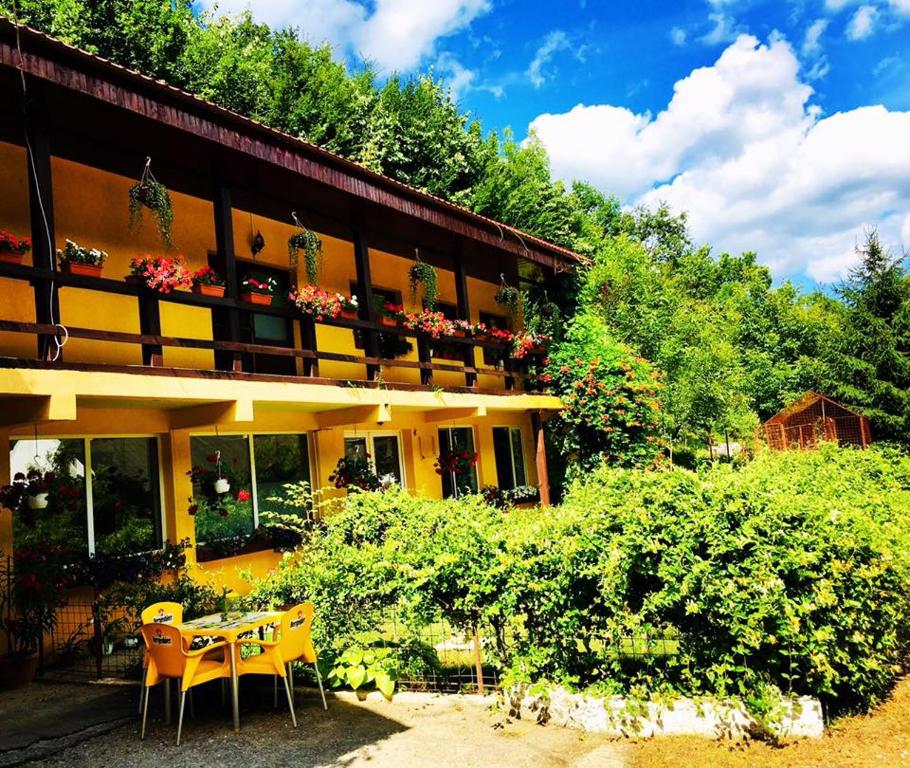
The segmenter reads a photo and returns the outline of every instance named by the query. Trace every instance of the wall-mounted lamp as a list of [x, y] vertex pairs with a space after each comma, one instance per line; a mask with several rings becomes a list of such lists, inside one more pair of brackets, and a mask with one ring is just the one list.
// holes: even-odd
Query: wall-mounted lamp
[[260, 231], [257, 231], [255, 235], [251, 238], [250, 247], [251, 251], [254, 258], [263, 250], [266, 244], [263, 236]]

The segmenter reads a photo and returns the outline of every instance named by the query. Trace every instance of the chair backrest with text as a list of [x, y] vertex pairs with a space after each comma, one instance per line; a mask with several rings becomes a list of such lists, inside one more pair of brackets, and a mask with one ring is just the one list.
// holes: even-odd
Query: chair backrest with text
[[[182, 677], [186, 664], [186, 658], [183, 651], [181, 633], [179, 628], [165, 623], [151, 623], [143, 625], [140, 631], [142, 635], [157, 674], [166, 677]], [[151, 678], [147, 684], [152, 684]]]
[[150, 605], [141, 612], [141, 622], [143, 625], [152, 624], [160, 624], [179, 625], [183, 623], [183, 608], [181, 604], [174, 602], [161, 602]]
[[313, 604], [308, 602], [296, 606], [286, 611], [282, 618], [279, 645], [282, 658], [286, 661], [302, 660], [308, 663], [315, 663], [316, 657], [311, 635], [313, 618], [315, 611]]

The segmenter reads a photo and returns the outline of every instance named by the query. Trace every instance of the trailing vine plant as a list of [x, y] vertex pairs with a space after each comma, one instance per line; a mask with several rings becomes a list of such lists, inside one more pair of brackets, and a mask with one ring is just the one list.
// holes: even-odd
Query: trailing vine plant
[[139, 181], [129, 189], [129, 229], [134, 229], [141, 225], [143, 217], [143, 208], [148, 208], [155, 215], [160, 235], [165, 245], [169, 248], [173, 247], [171, 229], [174, 215], [171, 199], [165, 186], [156, 180], [151, 170], [151, 158], [147, 156], [143, 171]]
[[412, 298], [416, 303], [418, 286], [423, 286], [423, 306], [429, 310], [435, 309], [438, 297], [437, 275], [435, 269], [430, 265], [420, 260], [419, 250], [415, 249], [416, 263], [409, 268], [408, 277]]
[[510, 317], [513, 321], [517, 319], [519, 315], [521, 306], [522, 298], [521, 292], [518, 288], [511, 286], [506, 283], [504, 275], [501, 275], [501, 285], [494, 297], [494, 301], [499, 305], [505, 307]]
[[311, 283], [317, 283], [322, 252], [322, 241], [316, 233], [303, 225], [296, 213], [292, 211], [292, 218], [300, 230], [289, 237], [288, 244], [289, 265], [296, 268], [299, 262], [299, 253], [302, 249], [304, 255], [304, 263], [307, 280]]

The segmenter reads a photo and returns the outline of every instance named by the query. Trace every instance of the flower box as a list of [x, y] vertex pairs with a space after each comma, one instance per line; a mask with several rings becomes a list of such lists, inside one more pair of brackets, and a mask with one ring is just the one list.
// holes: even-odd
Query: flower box
[[99, 264], [89, 264], [74, 262], [63, 262], [60, 266], [62, 272], [74, 275], [92, 277], [101, 277], [103, 266]]
[[380, 316], [380, 325], [387, 327], [397, 327], [399, 324], [399, 320], [396, 318], [384, 316]]
[[24, 254], [13, 251], [4, 250], [0, 250], [0, 263], [21, 264]]
[[240, 295], [241, 301], [258, 305], [271, 305], [273, 296], [271, 294], [252, 292], [245, 292]]
[[195, 294], [206, 296], [222, 298], [225, 293], [225, 286], [221, 285], [216, 285], [194, 284], [192, 290]]
[[347, 320], [358, 320], [358, 312], [354, 310], [341, 310], [340, 317]]

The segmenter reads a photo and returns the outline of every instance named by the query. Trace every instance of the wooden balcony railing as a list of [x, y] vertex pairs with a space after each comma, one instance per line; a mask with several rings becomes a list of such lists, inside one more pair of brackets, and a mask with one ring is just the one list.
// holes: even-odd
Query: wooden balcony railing
[[[537, 379], [509, 358], [507, 346], [497, 342], [457, 337], [445, 338], [444, 344], [465, 346], [464, 365], [434, 362], [431, 355], [431, 342], [425, 334], [402, 328], [390, 327], [359, 319], [354, 320], [326, 318], [319, 321], [292, 308], [249, 304], [232, 298], [209, 297], [185, 291], [162, 294], [116, 279], [80, 276], [23, 265], [0, 263], [0, 277], [22, 280], [36, 286], [53, 282], [53, 294], [62, 286], [136, 297], [141, 333], [133, 333], [65, 325], [69, 338], [141, 345], [143, 366], [163, 369], [163, 351], [165, 347], [211, 350], [216, 352], [214, 370], [241, 376], [259, 376], [243, 369], [242, 356], [256, 354], [298, 358], [303, 361], [301, 374], [292, 378], [324, 383], [358, 382], [366, 386], [375, 386], [382, 368], [419, 369], [422, 388], [432, 388], [434, 372], [460, 373], [465, 376], [465, 386], [453, 389], [476, 391], [478, 375], [495, 377], [502, 380], [503, 388], [491, 391], [537, 390]], [[159, 302], [167, 302], [213, 309], [240, 310], [283, 317], [299, 324], [301, 348], [250, 343], [235, 339], [217, 340], [186, 338], [162, 335], [160, 330]], [[379, 333], [411, 337], [417, 340], [418, 360], [385, 359], [375, 355], [352, 355], [317, 349], [315, 329], [317, 323], [345, 328], [371, 335], [374, 340]], [[41, 350], [49, 349], [47, 341], [62, 332], [57, 326], [48, 323], [11, 320], [0, 318], [0, 331], [35, 335], [38, 360], [42, 358]], [[319, 361], [348, 363], [363, 366], [366, 375], [361, 379], [326, 379], [319, 376]], [[500, 351], [504, 359], [503, 369], [473, 365], [475, 347]], [[386, 379], [385, 384], [392, 386], [409, 386]], [[105, 370], [135, 367], [108, 365]], [[45, 292], [36, 290], [36, 296]], [[63, 364], [62, 356], [57, 362]]]

